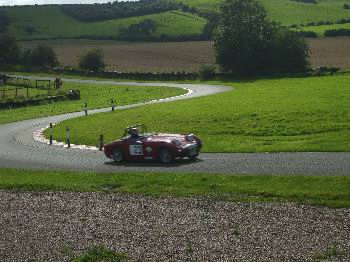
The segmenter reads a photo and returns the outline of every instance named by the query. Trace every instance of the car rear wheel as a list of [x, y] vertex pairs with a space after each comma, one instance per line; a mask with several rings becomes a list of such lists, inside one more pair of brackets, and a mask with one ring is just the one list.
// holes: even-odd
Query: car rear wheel
[[112, 158], [115, 162], [119, 163], [123, 161], [124, 159], [122, 152], [120, 148], [115, 148], [114, 150], [113, 148], [112, 154]]
[[189, 156], [189, 159], [193, 161], [194, 161], [198, 159], [198, 154], [195, 155], [191, 156]]
[[172, 162], [174, 158], [170, 151], [168, 149], [164, 148], [162, 149], [161, 149], [159, 154], [159, 158], [161, 162], [161, 163], [166, 164], [168, 164]]

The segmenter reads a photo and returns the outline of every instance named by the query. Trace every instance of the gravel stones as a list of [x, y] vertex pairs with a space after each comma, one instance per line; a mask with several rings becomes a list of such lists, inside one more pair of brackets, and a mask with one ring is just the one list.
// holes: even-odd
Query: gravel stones
[[87, 248], [97, 245], [102, 245], [117, 252], [125, 252], [131, 257], [131, 261], [314, 261], [315, 254], [325, 252], [328, 248], [335, 247], [339, 255], [332, 258], [332, 261], [350, 261], [350, 210], [306, 206], [289, 203], [238, 203], [215, 201], [208, 199], [184, 198], [155, 198], [115, 194], [91, 193], [17, 193], [0, 191], [0, 261], [67, 261]]

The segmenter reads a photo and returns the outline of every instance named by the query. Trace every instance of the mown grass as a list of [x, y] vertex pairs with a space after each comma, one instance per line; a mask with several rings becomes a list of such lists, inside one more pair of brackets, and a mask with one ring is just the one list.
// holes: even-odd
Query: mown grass
[[[156, 23], [157, 27], [152, 36], [159, 36], [164, 33], [169, 36], [188, 35], [200, 35], [205, 25], [206, 20], [198, 16], [178, 11], [172, 11], [156, 14], [143, 16], [109, 20], [98, 22], [84, 22], [76, 20], [64, 14], [59, 6], [19, 6], [6, 8], [12, 20], [10, 27], [10, 31], [14, 33], [18, 39], [39, 39], [62, 38], [95, 37], [110, 37], [117, 38], [121, 29], [126, 28], [132, 24], [138, 23], [145, 19], [151, 19]], [[34, 32], [28, 33], [27, 27], [35, 28]]]
[[151, 131], [185, 133], [192, 132], [198, 135], [204, 142], [203, 152], [271, 152], [294, 151], [350, 151], [350, 74], [333, 76], [243, 81], [234, 83], [219, 83], [233, 86], [234, 90], [225, 93], [199, 98], [162, 104], [149, 105], [139, 108], [102, 114], [65, 121], [57, 125], [54, 130], [54, 138], [64, 142], [65, 136], [65, 127], [70, 125], [72, 139], [77, 143], [94, 145], [96, 137], [103, 133], [107, 142], [113, 140], [123, 133], [124, 127], [136, 123], [146, 123]]
[[75, 173], [71, 172], [25, 171], [10, 169], [0, 169], [0, 189], [4, 190], [25, 191], [56, 191], [79, 192], [97, 192], [118, 193], [137, 194], [155, 197], [207, 197], [218, 200], [253, 202], [288, 201], [300, 203], [333, 207], [350, 207], [350, 176], [271, 176], [227, 175], [187, 174], [126, 173], [118, 174]]
[[12, 122], [21, 120], [41, 117], [60, 114], [69, 112], [82, 111], [85, 103], [87, 103], [89, 109], [107, 107], [111, 106], [111, 99], [116, 100], [116, 105], [123, 105], [141, 102], [178, 95], [186, 93], [186, 91], [178, 88], [154, 87], [123, 86], [122, 84], [119, 86], [96, 83], [97, 84], [82, 84], [65, 82], [63, 90], [75, 89], [79, 89], [81, 93], [81, 100], [70, 100], [59, 102], [13, 109], [4, 110], [0, 110], [0, 124]]

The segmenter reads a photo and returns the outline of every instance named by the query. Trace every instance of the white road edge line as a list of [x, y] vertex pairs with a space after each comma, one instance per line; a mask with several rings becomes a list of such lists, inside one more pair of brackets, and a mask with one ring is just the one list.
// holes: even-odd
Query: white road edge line
[[[137, 107], [149, 104], [159, 103], [160, 102], [188, 96], [192, 95], [193, 91], [193, 90], [183, 87], [179, 87], [187, 91], [185, 94], [176, 96], [158, 99], [151, 100], [143, 103], [139, 103], [130, 105], [128, 106], [133, 106]], [[43, 133], [51, 126], [47, 126], [34, 131], [33, 133], [33, 137], [34, 141], [49, 145], [50, 145], [50, 140], [46, 138], [45, 134]], [[95, 151], [99, 151], [99, 148], [94, 146], [70, 144], [70, 149], [88, 150]], [[68, 146], [66, 143], [57, 141], [58, 140], [52, 140], [52, 145], [50, 146], [55, 146], [59, 147], [68, 148]], [[124, 108], [120, 107], [115, 107], [115, 110], [121, 110]], [[60, 122], [55, 122], [57, 123], [53, 123], [52, 122], [53, 126]], [[107, 110], [109, 107], [107, 108], [102, 108]], [[107, 113], [105, 112], [100, 112], [103, 113]]]

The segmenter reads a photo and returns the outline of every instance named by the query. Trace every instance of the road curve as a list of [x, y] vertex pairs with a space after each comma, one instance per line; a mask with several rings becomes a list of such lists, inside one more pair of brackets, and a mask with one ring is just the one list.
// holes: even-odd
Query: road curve
[[[0, 167], [42, 170], [65, 170], [99, 172], [175, 172], [241, 174], [312, 175], [350, 175], [350, 153], [276, 153], [272, 154], [266, 153], [235, 153], [231, 154], [215, 153], [202, 153], [199, 160], [195, 162], [183, 160], [170, 165], [164, 165], [153, 163], [129, 163], [116, 165], [106, 158], [102, 152], [89, 150], [74, 149], [52, 146], [33, 140], [33, 133], [42, 128], [46, 127], [51, 122], [55, 123], [72, 118], [82, 116], [82, 112], [72, 113], [0, 125]], [[230, 87], [216, 85], [196, 84], [150, 83], [118, 82], [112, 81], [97, 81], [101, 83], [119, 85], [146, 86], [167, 86], [183, 88], [190, 90], [187, 96], [182, 96], [156, 101], [149, 103], [158, 103], [209, 95], [231, 90]], [[96, 80], [63, 79], [67, 82], [94, 83]], [[91, 110], [89, 114], [109, 111], [111, 108]], [[118, 107], [117, 109], [124, 109], [143, 105], [136, 104], [127, 106]]]

